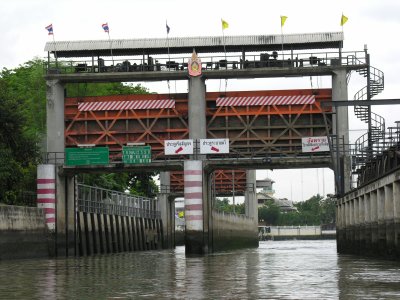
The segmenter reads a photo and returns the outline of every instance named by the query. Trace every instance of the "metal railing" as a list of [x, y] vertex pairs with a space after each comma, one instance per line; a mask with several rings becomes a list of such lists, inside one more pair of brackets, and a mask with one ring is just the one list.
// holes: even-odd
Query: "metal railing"
[[[263, 53], [246, 55], [244, 60], [242, 55], [238, 54], [207, 56], [199, 55], [203, 70], [207, 70], [265, 68], [312, 68], [326, 66], [355, 66], [365, 64], [366, 59], [364, 51], [335, 52], [315, 52], [311, 51], [298, 53], [290, 52], [278, 53], [274, 51], [271, 53]], [[141, 72], [164, 71], [182, 71], [187, 70], [190, 54], [184, 57], [180, 56], [171, 57], [161, 56], [148, 57], [147, 59], [135, 57], [123, 57], [119, 59], [108, 59], [91, 57], [86, 59], [47, 61], [43, 64], [47, 74], [98, 73], [123, 72]]]
[[161, 213], [157, 206], [157, 200], [155, 199], [145, 197], [137, 196], [111, 190], [81, 184], [77, 184], [77, 205], [78, 211], [89, 213], [107, 214], [124, 216], [148, 218], [161, 218]]

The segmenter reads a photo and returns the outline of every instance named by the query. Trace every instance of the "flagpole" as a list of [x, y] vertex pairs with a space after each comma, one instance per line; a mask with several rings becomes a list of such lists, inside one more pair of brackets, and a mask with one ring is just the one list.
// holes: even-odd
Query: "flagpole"
[[54, 53], [56, 64], [56, 68], [58, 68], [58, 60], [56, 48], [56, 44], [54, 34], [54, 30], [52, 34], [52, 35], [54, 47]]
[[111, 54], [112, 58], [112, 63], [114, 67], [113, 51], [112, 50], [112, 42], [110, 37], [109, 28], [107, 32], [108, 35], [110, 47]]
[[[222, 31], [223, 39], [223, 43], [225, 58], [226, 64], [227, 62], [226, 50], [225, 41], [224, 28], [222, 24]], [[221, 22], [223, 21], [221, 18]], [[227, 64], [226, 67], [227, 69]]]
[[[168, 62], [167, 66], [169, 71], [170, 71], [171, 65], [170, 53], [169, 46], [169, 27], [166, 19], [166, 23], [167, 39], [167, 50], [168, 58]], [[167, 80], [168, 89], [169, 99], [170, 97], [170, 82], [171, 81]]]
[[170, 58], [169, 43], [169, 27], [167, 23], [167, 19], [166, 21], [167, 35], [167, 45], [168, 59], [170, 62]]
[[[227, 72], [228, 66], [227, 58], [226, 49], [225, 41], [224, 28], [225, 30], [223, 22], [226, 22], [222, 19], [221, 18], [222, 27], [223, 43], [224, 50], [225, 62], [225, 67]], [[226, 93], [227, 87], [227, 83], [228, 79], [226, 77], [225, 82], [225, 95]]]
[[283, 33], [283, 26], [281, 26], [281, 35], [282, 51], [282, 66], [284, 66], [284, 55], [283, 50], [284, 52], [284, 48], [283, 44], [284, 44], [283, 38], [284, 40]]

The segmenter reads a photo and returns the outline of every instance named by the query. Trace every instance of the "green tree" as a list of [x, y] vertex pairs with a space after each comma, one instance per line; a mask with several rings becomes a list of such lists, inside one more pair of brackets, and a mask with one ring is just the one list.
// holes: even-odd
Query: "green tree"
[[243, 203], [234, 205], [230, 203], [228, 198], [223, 198], [222, 200], [218, 198], [217, 198], [214, 206], [217, 211], [229, 213], [241, 214], [245, 214], [245, 204]]
[[270, 203], [265, 204], [260, 208], [258, 210], [258, 217], [260, 222], [265, 222], [265, 225], [278, 225], [280, 217], [281, 217], [281, 211], [279, 207], [275, 203], [271, 202], [268, 202]]
[[24, 105], [23, 100], [10, 91], [9, 82], [1, 76], [0, 81], [0, 202], [11, 204], [23, 204], [20, 198], [21, 192], [35, 184], [35, 180], [29, 180], [30, 176], [34, 178], [35, 168], [39, 155], [37, 144], [37, 140], [34, 135], [30, 134], [27, 128], [29, 128], [29, 122], [27, 116], [21, 108]]
[[[46, 130], [46, 87], [44, 77], [43, 60], [35, 58], [13, 69], [3, 69], [0, 73], [0, 202], [11, 204], [24, 204], [19, 195], [24, 191], [36, 191], [36, 168], [40, 155], [40, 145]], [[92, 183], [101, 187], [125, 191], [127, 187], [131, 192], [146, 195], [155, 195], [155, 183], [146, 175], [101, 174], [91, 175], [81, 175], [81, 180], [86, 183]], [[116, 83], [100, 83], [96, 84], [66, 84], [66, 95], [73, 97], [130, 94], [140, 94], [149, 93], [147, 89], [139, 85]]]

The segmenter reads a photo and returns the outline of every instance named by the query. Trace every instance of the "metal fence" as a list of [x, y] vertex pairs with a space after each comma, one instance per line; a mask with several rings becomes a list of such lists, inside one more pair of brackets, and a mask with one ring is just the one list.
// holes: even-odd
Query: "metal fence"
[[[350, 51], [340, 53], [336, 51], [329, 52], [307, 51], [303, 52], [285, 51], [281, 53], [274, 51], [270, 53], [247, 54], [244, 61], [241, 53], [224, 55], [199, 55], [202, 62], [203, 69], [207, 70], [265, 68], [273, 67], [294, 68], [312, 68], [324, 66], [354, 66], [365, 63], [365, 51]], [[65, 60], [51, 61], [44, 62], [44, 69], [49, 74], [90, 73], [131, 72], [166, 71], [170, 72], [187, 70], [190, 56], [186, 56], [174, 55], [170, 56], [162, 55], [156, 55], [145, 59], [139, 56], [126, 56], [118, 59], [102, 58], [95, 59], [91, 57]]]
[[108, 214], [115, 215], [137, 217], [150, 218], [154, 219], [157, 218], [161, 218], [161, 214], [157, 204], [157, 200], [155, 199], [127, 194], [97, 187], [90, 186], [82, 184], [77, 184], [77, 203], [78, 211], [90, 213]]

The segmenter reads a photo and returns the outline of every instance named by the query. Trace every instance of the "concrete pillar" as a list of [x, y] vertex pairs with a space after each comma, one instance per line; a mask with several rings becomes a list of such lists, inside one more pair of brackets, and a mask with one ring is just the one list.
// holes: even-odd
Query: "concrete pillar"
[[[56, 187], [57, 191], [56, 196], [57, 200], [56, 213], [56, 256], [74, 256], [75, 254], [76, 215], [75, 196], [75, 176], [62, 177], [57, 174], [57, 182]], [[60, 171], [59, 166], [56, 171]]]
[[256, 170], [247, 170], [246, 173], [247, 188], [245, 194], [245, 212], [246, 216], [253, 219], [256, 226], [258, 225], [258, 205], [256, 195]]
[[392, 185], [391, 183], [384, 186], [385, 204], [384, 206], [385, 212], [384, 211], [386, 238], [385, 236], [386, 242], [386, 253], [387, 257], [394, 257], [395, 255], [395, 249], [394, 245], [395, 241], [395, 235], [394, 237], [395, 232], [394, 227], [394, 208], [393, 187], [393, 183]]
[[360, 197], [358, 197], [353, 200], [353, 206], [354, 220], [352, 228], [353, 228], [353, 253], [359, 253], [360, 247], [359, 245], [360, 241], [360, 235], [359, 208]]
[[202, 161], [189, 160], [184, 162], [184, 176], [185, 184], [184, 191], [186, 232], [185, 233], [185, 244], [186, 254], [205, 254], [204, 249], [203, 222], [206, 222], [203, 217], [203, 209], [204, 205], [203, 200], [203, 168]]
[[[341, 142], [344, 137], [345, 153], [341, 152], [343, 163], [339, 180], [344, 182], [344, 189], [341, 193], [350, 191], [351, 187], [350, 180], [351, 182], [351, 164], [348, 147], [349, 143], [349, 131], [348, 110], [348, 106], [341, 106], [335, 108], [335, 117], [333, 121], [333, 134], [337, 135], [340, 139]], [[332, 101], [348, 100], [348, 98], [346, 70], [334, 70], [332, 78]], [[335, 166], [337, 163], [336, 156], [335, 158]], [[342, 152], [342, 147], [340, 149]], [[336, 145], [333, 146], [336, 148]], [[337, 166], [335, 169], [337, 170]]]
[[64, 131], [65, 127], [64, 122], [64, 87], [59, 81], [55, 80], [47, 80], [46, 83], [47, 113], [47, 153], [64, 153], [65, 143]]
[[158, 196], [158, 203], [160, 211], [161, 211], [162, 229], [163, 234], [162, 239], [162, 247], [165, 249], [170, 249], [174, 247], [174, 234], [175, 230], [174, 213], [174, 203], [169, 199], [170, 187], [170, 172], [160, 172], [160, 184], [162, 187], [161, 193]]
[[56, 217], [56, 192], [55, 185], [56, 181], [55, 176], [55, 164], [46, 164], [44, 165], [38, 165], [37, 170], [37, 206], [44, 209], [45, 217], [45, 222], [49, 230], [53, 232], [55, 231]]
[[364, 222], [365, 226], [364, 235], [364, 240], [365, 240], [363, 249], [368, 252], [371, 248], [371, 216], [370, 193], [366, 193], [364, 196], [364, 202], [363, 200], [364, 210]]
[[[56, 169], [56, 236], [56, 247], [57, 255], [62, 256], [74, 255], [75, 221], [75, 205], [74, 178], [60, 175], [60, 170]], [[64, 85], [57, 80], [46, 80], [47, 115], [47, 146], [48, 158], [53, 159], [56, 165], [63, 164], [62, 160], [65, 146], [65, 138], [64, 133], [65, 129], [64, 112]]]
[[[206, 156], [195, 153], [192, 157], [190, 161], [185, 161], [184, 165], [185, 197], [185, 219], [186, 223], [185, 242], [185, 248], [186, 254], [203, 254], [209, 252], [208, 237], [209, 219], [211, 216], [208, 211], [209, 202], [208, 195], [208, 182], [207, 177], [203, 170], [203, 161]], [[206, 126], [206, 122], [205, 79], [201, 76], [189, 78], [188, 112], [189, 126], [189, 138], [195, 140], [201, 139], [207, 137]], [[196, 142], [196, 149], [198, 145]]]
[[359, 239], [358, 237], [359, 243], [358, 241], [359, 248], [362, 252], [365, 246], [365, 208], [364, 204], [365, 198], [365, 194], [363, 195], [359, 197], [358, 208], [358, 227]]
[[385, 191], [384, 187], [378, 189], [377, 194], [377, 201], [378, 223], [378, 250], [380, 255], [385, 255], [386, 243], [386, 232], [385, 211]]
[[371, 222], [371, 253], [375, 253], [374, 254], [378, 253], [378, 213], [377, 208], [378, 210], [377, 197], [377, 190], [373, 190], [370, 194], [370, 202]]
[[206, 138], [206, 104], [205, 95], [206, 91], [205, 82], [202, 77], [191, 77], [189, 81], [189, 91], [188, 98], [189, 102], [188, 107], [189, 131], [189, 139], [195, 139]]
[[394, 215], [394, 225], [395, 235], [394, 246], [396, 250], [396, 258], [400, 260], [400, 181], [394, 181], [393, 186], [393, 195], [394, 209], [393, 207]]

